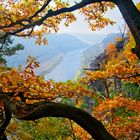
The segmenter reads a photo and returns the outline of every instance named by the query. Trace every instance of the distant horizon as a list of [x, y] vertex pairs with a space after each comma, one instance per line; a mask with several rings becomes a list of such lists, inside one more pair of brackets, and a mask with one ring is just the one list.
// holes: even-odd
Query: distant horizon
[[68, 34], [72, 35], [76, 34], [87, 35], [107, 35], [116, 33], [120, 33], [119, 30], [118, 32], [114, 32], [104, 33], [100, 32], [94, 33], [95, 32], [91, 33], [87, 33], [89, 32], [86, 33], [74, 32], [65, 32], [51, 33], [47, 35], [56, 34], [56, 35], [63, 34]]

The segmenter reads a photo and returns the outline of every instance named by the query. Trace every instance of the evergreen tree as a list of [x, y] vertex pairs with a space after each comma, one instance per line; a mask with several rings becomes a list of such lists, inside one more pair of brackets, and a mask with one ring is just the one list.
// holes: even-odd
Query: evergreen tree
[[11, 56], [15, 54], [16, 54], [16, 52], [24, 49], [24, 46], [20, 44], [15, 44], [17, 45], [12, 46], [14, 39], [11, 38], [11, 36], [6, 37], [8, 38], [1, 38], [0, 41], [0, 65], [6, 65], [7, 60], [6, 62], [6, 56]]

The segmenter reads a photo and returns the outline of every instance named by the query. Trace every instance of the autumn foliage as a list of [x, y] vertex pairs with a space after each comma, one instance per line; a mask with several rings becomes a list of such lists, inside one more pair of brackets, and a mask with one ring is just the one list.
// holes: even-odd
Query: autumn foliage
[[[118, 139], [124, 139], [122, 138], [131, 139], [135, 139], [139, 137], [140, 127], [139, 125], [140, 121], [139, 117], [140, 109], [140, 102], [137, 97], [137, 100], [131, 99], [134, 97], [124, 94], [124, 90], [120, 85], [120, 89], [116, 91], [115, 89], [116, 85], [115, 81], [116, 77], [121, 83], [120, 84], [122, 85], [126, 83], [133, 83], [139, 86], [140, 82], [140, 72], [139, 61], [135, 54], [132, 53], [131, 50], [134, 46], [135, 43], [132, 36], [129, 33], [129, 39], [130, 39], [125, 45], [123, 50], [117, 53], [117, 49], [114, 43], [110, 43], [105, 50], [107, 62], [102, 64], [103, 63], [99, 63], [104, 66], [103, 69], [95, 71], [90, 71], [86, 72], [86, 75], [84, 79], [81, 79], [82, 82], [87, 83], [90, 85], [91, 83], [96, 81], [101, 80], [105, 81], [107, 83], [108, 93], [110, 97], [108, 98], [102, 99], [98, 98], [99, 102], [98, 106], [93, 107], [93, 110], [92, 115], [99, 119], [99, 120], [103, 122], [103, 123], [111, 134]], [[137, 91], [133, 91], [135, 95], [135, 93]]]
[[129, 98], [121, 97], [123, 96], [118, 96], [108, 100], [108, 99], [102, 102], [94, 109], [93, 113], [99, 120], [103, 121], [104, 125], [107, 127], [108, 131], [118, 139], [123, 139], [124, 137], [128, 139], [134, 139], [138, 137], [139, 137], [139, 133], [140, 129], [139, 125], [140, 121], [139, 117], [140, 109], [140, 101], [136, 101]]
[[[35, 133], [29, 134], [26, 137], [22, 128], [29, 125], [28, 123], [21, 124], [15, 123], [18, 120], [12, 120], [11, 124], [7, 127], [13, 117], [20, 119], [34, 120], [36, 116], [39, 118], [49, 116], [72, 118], [85, 129], [83, 129], [71, 120], [65, 120], [65, 127], [60, 120], [60, 122], [53, 120], [55, 123], [63, 128], [62, 134], [66, 127], [68, 131], [64, 137], [58, 137], [58, 139], [74, 139], [89, 140], [94, 138], [99, 139], [127, 139], [140, 139], [140, 118], [140, 103], [139, 99], [140, 87], [140, 67], [139, 63], [140, 53], [140, 34], [139, 27], [140, 23], [139, 4], [137, 9], [131, 0], [129, 2], [125, 0], [122, 1], [118, 0], [101, 1], [83, 0], [77, 3], [76, 0], [73, 5], [69, 2], [61, 0], [41, 0], [5, 0], [7, 1], [0, 0], [0, 39], [4, 40], [10, 35], [21, 37], [31, 37], [36, 39], [36, 43], [40, 45], [41, 43], [48, 44], [46, 37], [47, 34], [51, 33], [58, 32], [59, 28], [62, 23], [66, 26], [77, 20], [72, 12], [78, 9], [88, 23], [91, 30], [101, 29], [110, 24], [113, 25], [115, 22], [104, 16], [104, 13], [113, 8], [117, 5], [120, 10], [132, 33], [132, 35], [127, 36], [129, 40], [122, 38], [124, 42], [122, 49], [118, 51], [116, 43], [109, 43], [105, 50], [105, 61], [99, 61], [100, 68], [96, 71], [87, 71], [84, 78], [79, 82], [68, 81], [66, 82], [56, 82], [52, 80], [47, 81], [42, 77], [35, 74], [35, 69], [39, 67], [39, 64], [36, 59], [30, 56], [27, 61], [27, 64], [25, 68], [19, 67], [18, 69], [12, 68], [6, 68], [1, 65], [0, 70], [0, 138], [4, 139], [6, 134], [13, 136], [13, 130], [17, 131], [19, 139], [34, 139]], [[51, 121], [47, 118], [36, 125], [35, 130], [45, 135], [46, 125], [48, 127]], [[105, 88], [104, 92], [94, 91], [92, 84], [95, 82], [100, 80], [102, 84], [101, 86]], [[135, 88], [130, 95], [125, 88], [125, 83], [130, 86], [135, 85]], [[50, 127], [50, 129], [53, 134], [57, 134], [57, 131]], [[96, 126], [92, 125], [97, 123], [99, 128], [93, 130]], [[90, 118], [91, 122], [87, 123], [87, 118]], [[31, 131], [34, 128], [30, 127], [27, 129]], [[71, 114], [71, 111], [78, 112], [74, 114]], [[38, 126], [44, 127], [41, 131]], [[92, 136], [91, 136], [85, 131], [86, 129]], [[34, 126], [35, 121], [30, 123]], [[81, 117], [78, 113], [83, 113]], [[135, 95], [138, 90], [138, 96]], [[49, 110], [51, 107], [55, 110]], [[69, 111], [64, 109], [69, 108]], [[59, 104], [61, 102], [64, 104]], [[48, 111], [46, 115], [46, 110]], [[35, 112], [36, 114], [32, 116]]]
[[140, 80], [139, 74], [140, 74], [139, 60], [135, 54], [131, 52], [132, 46], [132, 44], [130, 47], [130, 43], [126, 44], [126, 45], [123, 51], [117, 53], [117, 51], [115, 45], [112, 43], [110, 43], [106, 49], [105, 52], [108, 59], [107, 63], [105, 64], [100, 64], [104, 66], [104, 69], [100, 71], [101, 70], [92, 72], [90, 71], [86, 72], [86, 76], [87, 75], [85, 80], [90, 81], [94, 81], [100, 79], [102, 79], [107, 80], [107, 79], [115, 77], [122, 80], [123, 81], [137, 82], [135, 83], [139, 84]]
[[[139, 85], [140, 80], [139, 76], [140, 74], [139, 61], [135, 54], [130, 51], [133, 46], [134, 40], [130, 34], [130, 41], [126, 43], [123, 50], [118, 52], [115, 43], [110, 43], [105, 50], [106, 58], [105, 63], [99, 63], [102, 65], [102, 69], [97, 71], [90, 71], [86, 72], [86, 76], [82, 79], [82, 83], [78, 83], [70, 81], [64, 82], [56, 82], [52, 80], [46, 81], [41, 77], [36, 75], [34, 71], [39, 67], [39, 62], [37, 62], [36, 58], [29, 56], [27, 60], [27, 66], [24, 68], [20, 67], [17, 69], [13, 68], [9, 70], [1, 68], [0, 75], [1, 83], [0, 81], [1, 93], [4, 94], [9, 94], [11, 97], [11, 102], [19, 103], [17, 102], [22, 100], [22, 103], [17, 105], [22, 108], [27, 104], [31, 104], [42, 101], [67, 102], [67, 101], [71, 103], [78, 108], [82, 108], [86, 110], [86, 107], [83, 107], [85, 103], [84, 98], [88, 97], [95, 102], [98, 102], [91, 107], [91, 115], [95, 117], [102, 122], [105, 127], [115, 138], [120, 139], [126, 138], [131, 140], [139, 137], [140, 128], [138, 124], [140, 123], [139, 117], [140, 109], [140, 100], [135, 100], [130, 97], [126, 97], [123, 93], [123, 89], [112, 94], [115, 84], [113, 81], [114, 78], [118, 78], [123, 84], [128, 82], [133, 83]], [[71, 128], [67, 131], [71, 131], [71, 136], [64, 136], [68, 140], [72, 138], [79, 139], [85, 139], [89, 140], [93, 138], [83, 129], [73, 122], [69, 122], [69, 120], [65, 120], [68, 127]], [[106, 81], [109, 90], [108, 97], [100, 94], [102, 93], [97, 93], [92, 89], [90, 87], [91, 82], [96, 82], [94, 81], [101, 80]], [[19, 126], [12, 122], [7, 129], [8, 132], [11, 129], [17, 130]], [[25, 115], [23, 114], [27, 113], [19, 109], [20, 110], [15, 110], [15, 114]], [[2, 112], [3, 109], [3, 102], [1, 99], [0, 104], [0, 108]], [[32, 139], [33, 138], [32, 134], [27, 136]], [[49, 123], [51, 121], [48, 119], [44, 120]], [[18, 134], [22, 138], [21, 132], [18, 132]]]
[[[116, 77], [120, 79], [122, 83], [130, 82], [139, 84], [139, 61], [135, 54], [131, 53], [130, 47], [133, 42], [131, 39], [131, 44], [129, 41], [125, 46], [125, 47], [121, 52], [117, 52], [115, 44], [110, 43], [107, 47], [105, 51], [107, 58], [107, 63], [104, 64], [104, 69], [96, 71], [90, 71], [86, 73], [86, 77], [82, 80], [84, 83], [79, 83], [68, 81], [66, 83], [60, 82], [51, 81], [46, 81], [41, 77], [35, 75], [34, 70], [39, 67], [39, 63], [37, 62], [35, 58], [29, 57], [27, 61], [27, 65], [24, 69], [20, 67], [16, 70], [17, 69], [5, 70], [1, 70], [1, 76], [0, 74], [2, 91], [4, 94], [11, 93], [13, 94], [11, 100], [15, 99], [18, 101], [24, 100], [25, 103], [31, 104], [35, 102], [45, 101], [64, 102], [69, 102], [76, 106], [76, 107], [86, 109], [86, 107], [83, 107], [85, 103], [85, 97], [88, 96], [92, 100], [97, 103], [91, 107], [91, 115], [95, 117], [104, 124], [106, 128], [115, 138], [120, 139], [126, 138], [131, 140], [139, 137], [140, 127], [139, 128], [140, 119], [139, 121], [140, 105], [140, 100], [134, 100], [133, 98], [125, 96], [123, 89], [120, 90], [120, 93], [117, 91], [114, 95], [112, 91], [115, 85], [112, 81]], [[73, 138], [78, 139], [85, 139], [89, 140], [93, 138], [83, 129], [72, 121], [66, 120], [65, 124], [68, 126], [70, 133], [70, 137], [66, 135], [64, 139], [69, 139]], [[103, 97], [102, 99], [102, 95], [94, 92], [94, 90], [89, 88], [89, 84], [99, 79], [104, 80], [108, 83], [110, 82], [114, 84], [108, 85], [109, 91], [109, 98]], [[18, 126], [14, 123], [11, 123], [7, 130], [13, 129], [13, 127], [17, 131], [18, 127], [22, 127]], [[42, 122], [43, 121], [50, 123], [49, 118], [44, 120], [40, 121], [40, 125], [43, 125]], [[31, 139], [33, 138], [33, 134], [27, 136]], [[16, 113], [24, 114], [24, 112], [18, 111]], [[18, 132], [18, 136], [20, 133], [20, 137], [22, 137], [21, 132]], [[20, 97], [24, 94], [24, 98]], [[25, 105], [22, 103], [21, 107]], [[1, 109], [2, 107], [2, 101], [1, 103]], [[45, 125], [43, 130], [41, 131], [45, 130]], [[62, 121], [61, 123], [57, 125], [61, 125]], [[38, 123], [35, 125], [39, 125]], [[57, 131], [54, 133], [58, 133]]]
[[60, 82], [56, 82], [52, 80], [46, 81], [42, 78], [44, 77], [36, 76], [33, 70], [39, 67], [39, 63], [37, 62], [35, 58], [29, 57], [27, 60], [27, 65], [24, 70], [20, 67], [16, 70], [17, 69], [13, 68], [9, 71], [5, 71], [1, 70], [0, 78], [1, 80], [0, 86], [2, 87], [1, 89], [3, 93], [11, 93], [13, 97], [17, 99], [18, 100], [20, 100], [20, 94], [23, 94], [24, 96], [25, 102], [39, 101], [44, 100], [50, 101], [59, 99], [60, 98], [74, 97], [78, 99], [79, 98], [84, 95], [88, 95], [87, 96], [91, 95], [92, 91], [88, 90], [86, 86], [70, 81], [66, 82], [67, 83]]

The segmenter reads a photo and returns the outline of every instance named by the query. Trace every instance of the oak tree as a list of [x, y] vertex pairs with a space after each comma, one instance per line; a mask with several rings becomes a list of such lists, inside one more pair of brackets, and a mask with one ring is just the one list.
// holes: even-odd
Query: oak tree
[[[36, 0], [8, 0], [6, 1], [0, 0], [0, 38], [4, 39], [11, 35], [23, 37], [37, 37], [36, 43], [40, 44], [42, 41], [45, 45], [47, 43], [46, 34], [53, 32], [57, 32], [59, 30], [59, 26], [64, 20], [64, 25], [67, 26], [76, 20], [76, 18], [72, 12], [79, 9], [81, 13], [85, 16], [92, 30], [94, 30], [97, 28], [102, 28], [109, 24], [114, 24], [111, 20], [104, 17], [103, 14], [110, 8], [114, 8], [114, 5], [117, 5], [132, 33], [136, 42], [136, 48], [133, 50], [137, 55], [140, 59], [140, 13], [134, 4], [132, 0], [112, 0], [82, 0], [79, 2], [73, 2], [73, 4], [60, 0], [44, 0], [40, 1]], [[49, 82], [43, 82], [39, 77], [34, 75], [33, 69], [39, 65], [36, 61], [32, 60], [30, 62], [22, 73], [20, 73], [14, 70], [10, 71], [1, 71], [0, 78], [1, 76], [1, 81], [0, 85], [1, 89], [0, 94], [0, 103], [2, 115], [3, 120], [1, 121], [0, 136], [4, 138], [4, 130], [9, 123], [13, 113], [17, 118], [27, 120], [32, 120], [37, 119], [43, 117], [51, 116], [56, 117], [65, 117], [73, 120], [83, 127], [87, 132], [91, 134], [93, 138], [102, 140], [103, 139], [109, 140], [110, 139], [116, 139], [111, 136], [100, 122], [86, 112], [77, 108], [63, 104], [54, 102], [58, 100], [53, 99], [62, 87], [62, 85], [53, 84]], [[73, 96], [75, 90], [72, 92], [70, 88], [69, 90], [64, 92], [71, 94], [68, 96]], [[28, 100], [30, 99], [34, 99], [34, 96], [40, 102], [33, 101]], [[57, 91], [54, 92], [55, 85], [59, 87]], [[42, 100], [42, 95], [40, 98], [40, 93], [45, 93]], [[37, 31], [36, 26], [42, 27]], [[46, 93], [45, 98], [49, 100], [43, 100]], [[52, 98], [53, 102], [50, 102]], [[61, 93], [63, 93], [61, 89]]]

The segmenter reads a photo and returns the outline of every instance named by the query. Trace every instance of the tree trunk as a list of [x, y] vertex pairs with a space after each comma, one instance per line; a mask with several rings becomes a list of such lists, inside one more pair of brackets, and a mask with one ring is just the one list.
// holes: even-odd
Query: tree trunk
[[[4, 119], [3, 120], [0, 124], [0, 140], [7, 140], [7, 138], [5, 134], [4, 133], [4, 132], [6, 128], [10, 122], [12, 116], [11, 115], [11, 111], [10, 111], [8, 103], [7, 104], [6, 100], [4, 100], [4, 112], [3, 114], [2, 112], [0, 117]], [[2, 109], [1, 111], [3, 111]]]
[[121, 80], [115, 77], [114, 80], [114, 87], [116, 92], [119, 93], [121, 92]]
[[118, 7], [121, 13], [129, 28], [134, 38], [136, 43], [136, 47], [134, 51], [140, 60], [140, 13], [134, 4], [132, 0], [113, 0], [113, 1]]
[[110, 97], [109, 89], [108, 88], [107, 81], [105, 80], [103, 80], [103, 84], [105, 89], [106, 97], [107, 98], [109, 99]]

